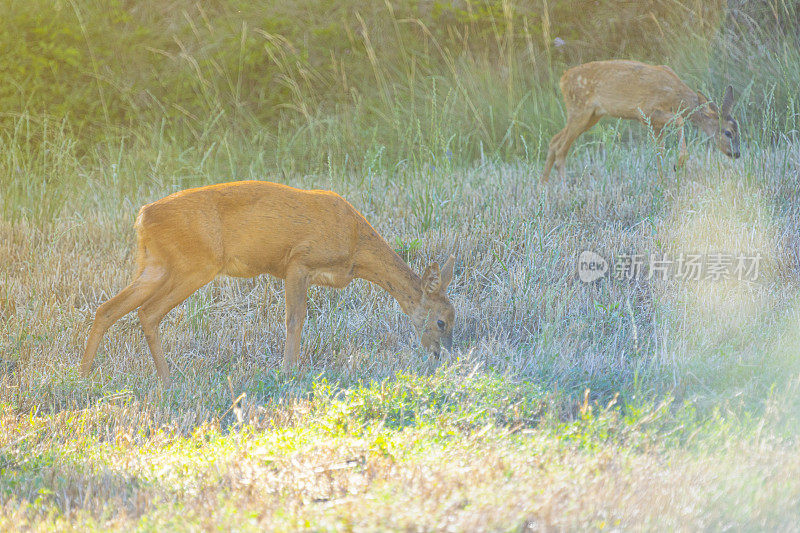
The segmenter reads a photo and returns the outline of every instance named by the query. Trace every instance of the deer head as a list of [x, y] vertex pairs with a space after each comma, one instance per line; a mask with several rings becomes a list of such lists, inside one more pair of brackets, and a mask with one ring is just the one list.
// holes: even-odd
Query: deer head
[[442, 268], [435, 262], [427, 267], [422, 276], [422, 297], [417, 307], [411, 315], [412, 321], [420, 337], [422, 345], [438, 357], [442, 346], [448, 350], [452, 349], [452, 333], [455, 314], [454, 308], [447, 295], [446, 290], [452, 279], [455, 258], [451, 255]]
[[703, 94], [698, 92], [700, 105], [704, 107], [700, 112], [702, 120], [701, 128], [709, 135], [713, 137], [717, 148], [729, 157], [740, 158], [739, 137], [739, 129], [738, 122], [731, 114], [735, 101], [732, 86], [728, 85], [720, 107], [707, 99]]

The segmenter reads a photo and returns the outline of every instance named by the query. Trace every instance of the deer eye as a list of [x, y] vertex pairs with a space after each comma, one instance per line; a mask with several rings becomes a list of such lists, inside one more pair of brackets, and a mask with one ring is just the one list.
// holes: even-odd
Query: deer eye
[[733, 137], [732, 136], [732, 132], [729, 130], [725, 130], [724, 133], [725, 136], [729, 138]]
[[441, 320], [437, 320], [437, 324], [440, 330], [443, 330], [445, 327], [445, 322]]

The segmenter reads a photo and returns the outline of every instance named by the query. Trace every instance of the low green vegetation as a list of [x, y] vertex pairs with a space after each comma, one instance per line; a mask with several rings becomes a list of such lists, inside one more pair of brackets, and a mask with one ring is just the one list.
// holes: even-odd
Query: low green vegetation
[[20, 418], [8, 404], [2, 414], [5, 426], [12, 435], [0, 455], [3, 477], [3, 528], [146, 529], [216, 528], [297, 530], [360, 529], [523, 529], [527, 527], [556, 527], [572, 529], [707, 527], [713, 529], [784, 529], [794, 527], [799, 489], [795, 444], [773, 437], [763, 424], [781, 409], [754, 425], [731, 420], [721, 411], [701, 422], [689, 411], [666, 400], [658, 404], [625, 405], [592, 403], [587, 397], [572, 407], [564, 407], [564, 398], [532, 384], [454, 364], [429, 376], [403, 375], [380, 381], [331, 383], [312, 374], [287, 381], [261, 375], [264, 388], [226, 400], [131, 390], [77, 395], [89, 400], [86, 409], [39, 412], [34, 416]]

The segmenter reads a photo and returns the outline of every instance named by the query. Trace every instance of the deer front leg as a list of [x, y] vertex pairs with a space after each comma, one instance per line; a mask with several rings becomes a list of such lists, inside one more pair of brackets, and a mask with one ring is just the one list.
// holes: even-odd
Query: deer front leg
[[285, 280], [286, 330], [286, 340], [282, 367], [285, 372], [297, 368], [300, 360], [301, 334], [307, 311], [307, 292], [309, 284], [308, 276], [303, 268], [290, 268]]
[[679, 123], [679, 155], [677, 164], [677, 168], [682, 168], [685, 164], [688, 157], [688, 152], [684, 134], [683, 122], [682, 119]]
[[657, 170], [659, 178], [663, 179], [664, 175], [663, 172], [662, 161], [664, 157], [665, 151], [664, 126], [663, 124], [655, 124], [652, 125], [657, 148], [656, 156]]
[[577, 138], [596, 124], [602, 116], [597, 114], [591, 109], [587, 109], [580, 112], [570, 113], [564, 130], [559, 134], [555, 157], [555, 165], [558, 170], [559, 176], [563, 183], [566, 177], [565, 168], [565, 161], [571, 147]]

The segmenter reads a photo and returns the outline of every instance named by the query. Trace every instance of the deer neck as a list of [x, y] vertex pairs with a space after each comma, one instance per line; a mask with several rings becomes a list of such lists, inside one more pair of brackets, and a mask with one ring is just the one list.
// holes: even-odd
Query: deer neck
[[692, 111], [688, 118], [695, 126], [709, 136], [714, 136], [718, 127], [718, 123], [717, 119], [706, 114], [708, 103], [703, 101], [698, 95], [694, 107], [694, 111]]
[[422, 299], [422, 284], [421, 279], [367, 222], [368, 227], [364, 228], [360, 235], [354, 268], [355, 277], [367, 280], [381, 287], [397, 300], [404, 312], [409, 316], [413, 316]]

